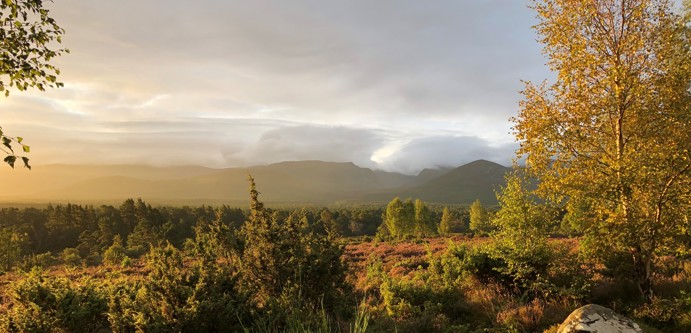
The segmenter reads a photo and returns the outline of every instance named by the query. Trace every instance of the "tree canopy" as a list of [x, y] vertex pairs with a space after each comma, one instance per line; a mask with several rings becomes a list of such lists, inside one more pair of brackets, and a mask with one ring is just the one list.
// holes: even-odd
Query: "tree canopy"
[[593, 214], [581, 214], [589, 219], [586, 229], [590, 247], [600, 253], [619, 251], [629, 254], [635, 269], [635, 279], [644, 297], [652, 298], [652, 263], [655, 256], [675, 249], [684, 228], [689, 229], [688, 214], [691, 203], [691, 59], [690, 29], [687, 21], [674, 11], [672, 3], [665, 0], [546, 0], [533, 3], [541, 21], [536, 27], [551, 69], [557, 74], [557, 81], [550, 85], [527, 82], [514, 127], [520, 146], [518, 154], [525, 157], [529, 171], [540, 179], [539, 191], [544, 197], [560, 203], [574, 200], [587, 203]]

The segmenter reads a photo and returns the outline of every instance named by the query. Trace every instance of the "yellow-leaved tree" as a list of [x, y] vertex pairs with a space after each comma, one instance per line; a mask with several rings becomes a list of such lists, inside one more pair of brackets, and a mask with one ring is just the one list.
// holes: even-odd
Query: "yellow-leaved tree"
[[[70, 51], [54, 47], [61, 42], [64, 31], [49, 14], [49, 10], [44, 6], [47, 1], [39, 0], [2, 0], [0, 4], [0, 58], [0, 93], [8, 97], [12, 88], [23, 91], [33, 88], [43, 91], [47, 88], [62, 87], [63, 83], [57, 81], [57, 76], [61, 71], [50, 62], [56, 57]], [[0, 152], [5, 153], [4, 162], [14, 168], [15, 163], [20, 157], [25, 167], [30, 169], [29, 160], [26, 156], [16, 155], [13, 145], [22, 147], [22, 153], [30, 153], [29, 146], [25, 145], [22, 137], [6, 136], [0, 126]]]
[[583, 214], [586, 238], [583, 246], [594, 254], [621, 253], [630, 259], [634, 279], [644, 298], [650, 300], [653, 295], [652, 280], [655, 256], [672, 253], [688, 245], [689, 227], [688, 217], [691, 206], [691, 31], [687, 17], [675, 12], [673, 4], [665, 0], [545, 0], [533, 2], [541, 22], [534, 27], [541, 38], [550, 69], [557, 74], [556, 83], [535, 85], [527, 81], [518, 115], [513, 119], [515, 133], [520, 143], [518, 155], [524, 157], [530, 173], [540, 179], [538, 191], [543, 197], [569, 206], [569, 202], [589, 206], [590, 214]]

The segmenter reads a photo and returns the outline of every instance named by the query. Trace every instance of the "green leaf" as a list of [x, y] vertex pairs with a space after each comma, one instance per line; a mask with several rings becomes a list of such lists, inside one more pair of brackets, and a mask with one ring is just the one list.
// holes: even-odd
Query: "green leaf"
[[30, 146], [24, 145], [23, 146], [23, 151], [26, 153], [30, 153]]
[[29, 158], [25, 157], [21, 157], [24, 164], [24, 167], [29, 168], [27, 169], [31, 170], [31, 166], [29, 164]]
[[13, 150], [11, 146], [11, 141], [10, 139], [6, 137], [2, 137], [3, 145], [5, 146], [13, 152]]
[[22, 137], [18, 137], [16, 138], [18, 143], [20, 143], [24, 140], [23, 139]]
[[13, 168], [14, 168], [14, 164], [17, 158], [17, 157], [13, 155], [10, 155], [5, 157], [4, 162], [5, 162], [11, 166]]

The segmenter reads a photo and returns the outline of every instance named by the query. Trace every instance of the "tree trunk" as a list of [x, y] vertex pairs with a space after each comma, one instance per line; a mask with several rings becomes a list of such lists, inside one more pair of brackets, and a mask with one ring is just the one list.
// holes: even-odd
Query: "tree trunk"
[[640, 293], [642, 300], [649, 304], [652, 300], [653, 296], [652, 273], [652, 256], [649, 254], [645, 254], [639, 247], [634, 250], [633, 256], [634, 274], [635, 274], [634, 278]]

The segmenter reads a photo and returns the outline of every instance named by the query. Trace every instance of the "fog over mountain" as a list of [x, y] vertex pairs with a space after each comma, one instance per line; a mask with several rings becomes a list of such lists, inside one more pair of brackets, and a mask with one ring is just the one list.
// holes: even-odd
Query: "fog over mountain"
[[97, 204], [106, 203], [117, 203], [128, 198], [142, 198], [151, 202], [170, 204], [228, 204], [244, 206], [247, 202], [248, 174], [255, 179], [264, 200], [273, 203], [302, 204], [367, 203], [386, 203], [396, 196], [418, 198], [431, 202], [451, 204], [469, 204], [478, 198], [489, 204], [494, 203], [493, 193], [503, 182], [503, 177], [508, 168], [492, 162], [480, 160], [455, 168], [426, 169], [417, 175], [408, 175], [360, 167], [350, 162], [328, 162], [309, 160], [283, 162], [262, 166], [216, 169], [196, 166], [174, 167], [156, 167], [137, 165], [104, 165], [100, 166], [72, 165], [52, 165], [35, 167], [33, 171], [21, 170], [0, 173], [0, 180], [6, 190], [0, 194], [0, 202], [30, 203], [65, 202]]

